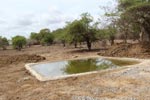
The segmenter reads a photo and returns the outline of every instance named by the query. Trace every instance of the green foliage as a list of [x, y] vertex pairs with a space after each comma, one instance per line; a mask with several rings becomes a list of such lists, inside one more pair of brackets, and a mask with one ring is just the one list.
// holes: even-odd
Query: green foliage
[[69, 40], [66, 38], [68, 38], [67, 34], [65, 33], [67, 33], [65, 28], [61, 29], [58, 29], [52, 32], [52, 33], [54, 36], [55, 41], [60, 42]]
[[114, 43], [115, 38], [117, 33], [117, 28], [112, 25], [108, 25], [106, 28], [100, 29], [98, 30], [97, 34], [97, 38], [100, 40], [108, 39], [110, 42], [112, 46]]
[[21, 36], [16, 36], [12, 38], [12, 44], [14, 48], [20, 51], [23, 47], [24, 46], [25, 46], [27, 42], [25, 37]]
[[123, 13], [122, 13], [120, 21], [122, 21], [122, 29], [124, 29], [124, 32], [131, 33], [133, 34], [131, 35], [135, 35], [132, 37], [138, 37], [137, 35], [141, 34], [139, 33], [141, 32], [147, 34], [150, 41], [150, 4], [142, 3], [138, 3], [140, 4], [137, 4], [129, 8]]
[[111, 26], [108, 26], [107, 33], [108, 38], [110, 38], [110, 39], [116, 35], [117, 33], [117, 28], [113, 26], [109, 25]]
[[119, 7], [118, 5], [119, 10], [125, 10], [133, 6], [140, 4], [146, 3], [150, 3], [150, 0], [118, 0], [119, 2]]
[[107, 37], [108, 33], [107, 35], [107, 29], [103, 29], [105, 28], [97, 30], [96, 36], [98, 40], [101, 40], [109, 38]]
[[34, 41], [35, 42], [31, 44], [40, 44], [41, 38], [39, 34], [34, 32], [33, 31], [30, 35], [30, 40]]
[[107, 26], [107, 28], [105, 30], [107, 40], [108, 38], [112, 46], [114, 43], [115, 37], [117, 33], [117, 28], [115, 26], [111, 25]]
[[41, 29], [39, 33], [40, 42], [47, 34], [51, 33], [49, 29], [45, 28], [46, 29]]
[[82, 32], [83, 34], [84, 27], [82, 23], [81, 22], [81, 21], [76, 20], [74, 21], [73, 22], [68, 24], [67, 27], [67, 32], [69, 37], [68, 42], [71, 43], [75, 44], [75, 45], [79, 42], [83, 41]]
[[47, 34], [42, 38], [41, 43], [44, 45], [48, 45], [48, 46], [52, 44], [54, 40], [54, 36], [50, 33]]
[[93, 41], [96, 41], [97, 37], [96, 36], [98, 31], [97, 27], [94, 27], [96, 26], [91, 24], [93, 21], [93, 19], [91, 15], [87, 13], [83, 13], [81, 16], [81, 19], [79, 20], [75, 20], [67, 25], [68, 33], [72, 36], [70, 37], [72, 42], [75, 44], [77, 44], [79, 42], [86, 42], [87, 44], [88, 50], [91, 50], [91, 46]]
[[39, 41], [40, 39], [39, 35], [37, 34], [39, 33], [32, 32], [30, 36], [30, 39], [33, 39]]
[[30, 36], [30, 40], [33, 42], [36, 42], [31, 44], [36, 44], [47, 45], [51, 45], [52, 44], [54, 40], [54, 36], [53, 35], [50, 31], [49, 29], [45, 28], [46, 29], [41, 29], [39, 33], [32, 32]]
[[[124, 33], [124, 35], [127, 39], [127, 37], [135, 39], [139, 39], [138, 40], [142, 38], [144, 34], [148, 34], [146, 36], [147, 38], [148, 36], [150, 42], [150, 23], [149, 25], [150, 21], [150, 0], [118, 0], [119, 2], [118, 10], [122, 11], [121, 12], [121, 15], [119, 20], [118, 21], [118, 25], [120, 32]], [[142, 41], [145, 40], [147, 41], [148, 39], [142, 39]], [[142, 36], [141, 34], [142, 32]]]
[[6, 48], [9, 44], [8, 40], [6, 40], [8, 39], [4, 37], [0, 37], [0, 48], [3, 48], [1, 49], [6, 50]]

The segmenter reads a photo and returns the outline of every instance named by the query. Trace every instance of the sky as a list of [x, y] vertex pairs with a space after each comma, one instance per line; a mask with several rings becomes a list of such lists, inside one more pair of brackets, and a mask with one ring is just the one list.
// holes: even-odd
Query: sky
[[114, 0], [81, 0], [0, 0], [1, 1], [0, 6], [0, 36], [6, 37], [10, 39], [14, 36], [19, 35], [29, 37], [30, 33], [33, 32], [38, 32], [41, 30], [39, 29], [48, 28], [51, 30], [54, 30], [58, 28], [61, 28], [65, 26], [65, 22], [69, 21], [73, 21], [75, 19], [79, 18], [79, 17], [82, 13], [87, 12], [91, 14], [95, 19], [95, 20], [99, 18], [100, 16], [104, 14], [104, 12], [102, 8], [99, 6], [105, 6], [114, 7], [116, 3], [115, 4]]

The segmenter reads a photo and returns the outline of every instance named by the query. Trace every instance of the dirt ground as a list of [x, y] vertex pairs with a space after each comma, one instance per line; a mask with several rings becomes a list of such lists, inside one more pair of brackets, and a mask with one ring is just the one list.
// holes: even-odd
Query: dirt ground
[[[106, 51], [102, 49], [101, 50], [97, 49], [90, 52], [88, 52], [85, 50], [80, 50], [79, 48], [75, 49], [72, 47], [68, 47], [64, 48], [59, 45], [55, 45], [49, 47], [35, 46], [23, 50], [19, 52], [15, 50], [0, 51], [0, 100], [150, 100], [150, 61], [147, 61], [144, 66], [138, 66], [131, 68], [125, 68], [117, 69], [110, 71], [106, 71], [100, 72], [96, 74], [88, 75], [72, 78], [68, 78], [60, 80], [53, 81], [41, 82], [27, 72], [24, 67], [26, 63], [44, 61], [50, 61], [61, 60], [94, 56], [105, 54], [111, 51]], [[147, 55], [146, 58], [150, 58]], [[150, 54], [145, 54], [148, 55]]]

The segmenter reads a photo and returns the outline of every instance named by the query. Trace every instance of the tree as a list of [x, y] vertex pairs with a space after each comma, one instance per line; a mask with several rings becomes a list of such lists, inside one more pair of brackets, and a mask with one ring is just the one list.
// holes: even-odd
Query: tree
[[139, 25], [138, 26], [140, 29], [141, 36], [141, 40], [144, 42], [150, 42], [150, 4], [142, 4], [132, 7], [125, 12], [125, 15], [128, 15], [128, 18], [130, 21], [131, 26], [135, 25]]
[[109, 40], [111, 45], [114, 45], [115, 41], [114, 43], [116, 32], [117, 34], [117, 29], [114, 25], [110, 25], [106, 27], [108, 28], [104, 31], [106, 31], [106, 35]]
[[119, 5], [118, 6], [118, 10], [120, 11], [124, 11], [133, 6], [143, 3], [149, 3], [150, 1], [150, 0], [118, 0]]
[[76, 20], [70, 23], [68, 23], [67, 27], [67, 31], [69, 39], [68, 38], [69, 41], [67, 42], [73, 43], [76, 49], [77, 47], [78, 42], [81, 42], [83, 39], [82, 35], [84, 28], [80, 20]]
[[92, 16], [91, 15], [87, 13], [83, 13], [81, 16], [81, 19], [80, 20], [76, 20], [71, 23], [68, 24], [68, 33], [71, 34], [73, 42], [74, 42], [75, 46], [76, 46], [77, 43], [81, 41], [87, 42], [86, 43], [89, 51], [90, 51], [92, 46], [92, 42], [97, 40], [96, 34], [98, 31], [97, 32], [97, 27], [96, 27], [92, 24], [93, 20]]
[[114, 45], [115, 42], [114, 42], [116, 35], [118, 32], [117, 22], [119, 17], [119, 14], [117, 9], [115, 8], [117, 7], [106, 7], [108, 6], [104, 7], [103, 8], [105, 12], [104, 16], [106, 17], [103, 18], [103, 22], [105, 22], [103, 26], [104, 26], [103, 32], [105, 33], [104, 36], [105, 34], [105, 38], [109, 40], [111, 45]]
[[1, 49], [6, 50], [6, 48], [9, 44], [8, 40], [6, 40], [8, 39], [4, 37], [0, 37], [0, 48], [3, 48]]
[[150, 0], [119, 0], [119, 4], [118, 8], [121, 8], [122, 10], [121, 16], [119, 20], [120, 20], [119, 23], [120, 21], [120, 26], [121, 26], [123, 27], [119, 29], [122, 29], [125, 34], [126, 32], [126, 35], [130, 33], [131, 35], [131, 33], [137, 37], [137, 32], [139, 36], [140, 37], [142, 42], [149, 41], [150, 41], [150, 29], [149, 31], [150, 27]]
[[45, 37], [45, 35], [46, 35], [50, 33], [51, 33], [49, 29], [45, 28], [46, 29], [41, 29], [39, 33], [40, 40], [43, 40], [41, 39]]
[[65, 28], [61, 28], [63, 29], [58, 29], [52, 32], [52, 33], [54, 36], [54, 41], [64, 44], [63, 45], [64, 48], [66, 46], [66, 42], [69, 42], [69, 34], [67, 34], [67, 29]]
[[[44, 29], [41, 29], [38, 35], [39, 35], [40, 43], [43, 45], [44, 42], [49, 42], [47, 41], [51, 39], [49, 38], [53, 36], [48, 35], [51, 34], [50, 30], [47, 28]], [[49, 36], [48, 37], [48, 38], [45, 37]]]
[[117, 23], [119, 33], [121, 33], [123, 40], [124, 38], [124, 43], [127, 43], [127, 41], [130, 31], [129, 33], [130, 26], [129, 22], [130, 22], [128, 18], [125, 16], [121, 15], [120, 18]]
[[53, 40], [53, 37], [49, 29], [45, 28], [46, 29], [41, 29], [39, 33], [32, 32], [30, 35], [30, 38], [34, 45], [35, 44], [39, 44], [46, 45], [44, 44], [48, 45], [52, 44]]
[[20, 51], [23, 47], [24, 46], [25, 46], [27, 42], [25, 37], [21, 36], [16, 36], [12, 38], [12, 44], [14, 48]]
[[40, 44], [41, 38], [39, 34], [34, 32], [33, 31], [30, 35], [30, 39], [35, 43], [32, 44]]
[[92, 46], [92, 42], [95, 41], [96, 41], [96, 34], [97, 30], [94, 26], [93, 28], [91, 24], [93, 22], [93, 18], [90, 14], [86, 13], [82, 13], [84, 14], [81, 14], [81, 22], [84, 28], [83, 27], [83, 31], [82, 35], [87, 44], [88, 50], [90, 51]]
[[41, 43], [44, 45], [48, 45], [48, 46], [52, 44], [54, 40], [54, 36], [50, 33], [47, 34], [42, 38]]
[[108, 25], [106, 27], [105, 32], [106, 30], [106, 35], [109, 40], [112, 46], [113, 44], [114, 46], [115, 34], [116, 36], [118, 29], [117, 31], [118, 28], [117, 27], [118, 13], [116, 11], [112, 12], [107, 12], [106, 10], [105, 14], [106, 22], [108, 22]]

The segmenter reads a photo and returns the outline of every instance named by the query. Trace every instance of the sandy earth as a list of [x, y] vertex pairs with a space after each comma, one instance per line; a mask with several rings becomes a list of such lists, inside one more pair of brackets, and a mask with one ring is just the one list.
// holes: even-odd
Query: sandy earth
[[[77, 77], [64, 79], [55, 81], [39, 82], [36, 78], [32, 76], [26, 71], [24, 66], [28, 62], [21, 61], [16, 63], [6, 64], [1, 64], [0, 67], [0, 100], [150, 100], [150, 60], [146, 60], [142, 65], [138, 65], [133, 67], [116, 69], [115, 70], [107, 71], [100, 72], [96, 74], [88, 75]], [[18, 53], [18, 52], [14, 50], [0, 51], [0, 56], [2, 61], [3, 57], [21, 55], [26, 54], [30, 55], [31, 54], [37, 54], [46, 58], [47, 61], [62, 60], [66, 59], [79, 58], [90, 56], [96, 56], [99, 51], [87, 52], [83, 51], [79, 52], [75, 52], [73, 48], [69, 47], [70, 48], [63, 48], [60, 46], [43, 47], [39, 46], [34, 46], [34, 47], [26, 49]]]

